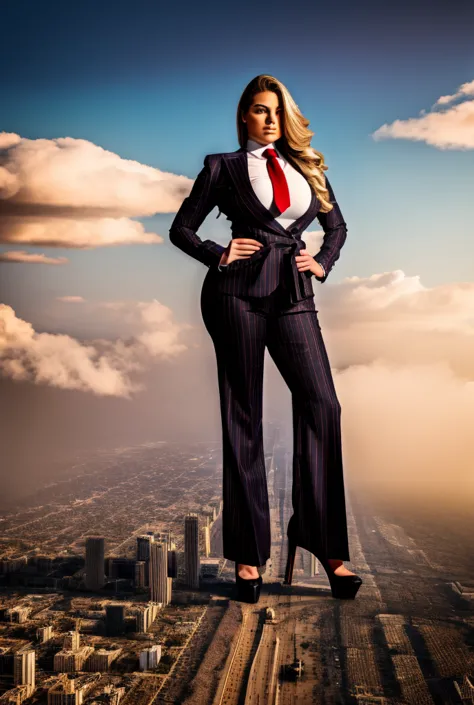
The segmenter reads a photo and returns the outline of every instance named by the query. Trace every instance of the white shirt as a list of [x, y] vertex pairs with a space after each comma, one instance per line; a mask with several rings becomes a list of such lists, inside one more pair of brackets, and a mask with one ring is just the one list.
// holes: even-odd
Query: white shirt
[[[248, 169], [251, 185], [257, 197], [265, 207], [283, 227], [287, 228], [307, 211], [311, 202], [311, 188], [304, 176], [291, 165], [273, 143], [263, 145], [255, 140], [248, 139], [246, 144]], [[276, 149], [278, 163], [282, 168], [288, 185], [290, 200], [290, 206], [280, 214], [274, 203], [273, 185], [268, 172], [267, 159], [262, 153], [268, 148]], [[220, 264], [218, 266], [219, 272], [228, 265]]]
[[[286, 229], [307, 211], [311, 202], [311, 188], [306, 179], [287, 161], [279, 150], [272, 143], [264, 145], [249, 138], [246, 146], [249, 177], [256, 196], [267, 209], [271, 212], [273, 216]], [[262, 153], [268, 148], [274, 149], [278, 155], [277, 160], [283, 170], [288, 186], [290, 198], [290, 206], [280, 214], [274, 203], [273, 187], [267, 168], [267, 159]]]

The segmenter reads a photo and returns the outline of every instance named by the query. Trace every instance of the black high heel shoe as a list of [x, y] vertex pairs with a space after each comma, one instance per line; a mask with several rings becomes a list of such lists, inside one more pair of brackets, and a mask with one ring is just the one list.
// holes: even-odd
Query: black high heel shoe
[[238, 564], [236, 561], [235, 566], [235, 574], [237, 595], [237, 599], [240, 601], [250, 603], [257, 603], [259, 599], [261, 586], [263, 581], [261, 575], [257, 578], [242, 578], [238, 573]]
[[[339, 599], [354, 599], [363, 581], [358, 575], [338, 575], [334, 573], [327, 560], [319, 558], [316, 554], [314, 554], [321, 564], [326, 572], [330, 583], [332, 596]], [[291, 585], [297, 545], [293, 539], [288, 538], [288, 554], [284, 580], [284, 584]]]

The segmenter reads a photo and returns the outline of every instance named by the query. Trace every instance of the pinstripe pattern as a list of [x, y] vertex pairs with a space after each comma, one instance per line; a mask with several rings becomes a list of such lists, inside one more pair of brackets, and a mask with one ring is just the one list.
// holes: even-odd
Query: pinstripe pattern
[[[328, 187], [334, 208], [327, 214], [319, 212], [320, 203], [313, 191], [309, 209], [286, 230], [257, 198], [249, 179], [246, 150], [241, 147], [237, 152], [208, 155], [188, 197], [184, 200], [170, 228], [170, 242], [209, 267], [201, 292], [201, 313], [216, 352], [222, 428], [223, 454], [223, 529], [224, 557], [248, 565], [264, 565], [270, 556], [270, 523], [263, 444], [262, 423], [264, 354], [266, 347], [291, 391], [293, 419], [293, 513], [288, 528], [298, 545], [324, 558], [350, 560], [346, 516], [340, 425], [341, 409], [337, 396], [315, 306], [311, 272], [298, 272], [294, 257], [306, 246], [300, 235], [317, 216], [325, 234], [322, 247], [316, 256], [327, 274], [316, 278], [323, 283], [336, 262], [346, 238], [347, 228], [329, 182]], [[215, 205], [231, 222], [232, 237], [253, 237], [264, 246], [249, 258], [234, 260], [221, 272], [217, 267], [225, 247], [211, 240], [202, 241], [197, 235], [198, 229]]]
[[[327, 184], [333, 208], [329, 213], [321, 213], [319, 201], [313, 190], [309, 209], [288, 228], [284, 228], [263, 205], [254, 192], [249, 178], [246, 149], [242, 148], [234, 152], [206, 155], [203, 168], [196, 178], [191, 193], [183, 202], [171, 225], [169, 236], [173, 244], [211, 268], [216, 269], [225, 247], [211, 240], [201, 241], [196, 232], [215, 205], [224, 213], [231, 222], [232, 237], [252, 237], [262, 243], [263, 247], [248, 258], [234, 260], [220, 273], [221, 277], [217, 284], [219, 292], [261, 297], [270, 294], [283, 279], [288, 286], [292, 303], [314, 295], [312, 280], [316, 279], [324, 283], [338, 258], [347, 236], [347, 227], [328, 179]], [[325, 233], [320, 251], [315, 256], [326, 272], [325, 276], [317, 277], [310, 272], [299, 272], [294, 257], [306, 244], [301, 238], [301, 234], [311, 223], [317, 217]]]
[[207, 155], [204, 160], [204, 167], [196, 178], [190, 193], [183, 201], [171, 225], [169, 236], [171, 242], [189, 255], [200, 261], [208, 266], [217, 265], [225, 248], [211, 240], [202, 241], [196, 233], [207, 216], [216, 205], [216, 191], [215, 187], [220, 165], [218, 161]]
[[201, 308], [204, 324], [213, 341], [217, 362], [222, 428], [223, 454], [223, 532], [224, 558], [251, 565], [264, 565], [270, 554], [270, 525], [262, 431], [262, 409], [264, 354], [266, 347], [292, 393], [294, 442], [292, 499], [294, 512], [291, 522], [298, 545], [324, 557], [349, 560], [341, 446], [340, 415], [341, 409], [334, 386], [329, 363], [313, 299], [291, 305], [287, 291], [280, 287], [267, 297], [241, 297], [218, 293], [216, 289], [217, 274], [211, 271], [205, 279], [201, 295]]

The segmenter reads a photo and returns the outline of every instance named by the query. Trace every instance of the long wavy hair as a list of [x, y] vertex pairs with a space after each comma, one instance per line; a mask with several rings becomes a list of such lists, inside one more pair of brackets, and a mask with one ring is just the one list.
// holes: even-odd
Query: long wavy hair
[[245, 88], [238, 103], [237, 114], [237, 124], [238, 140], [241, 147], [245, 147], [248, 137], [247, 125], [242, 119], [252, 104], [254, 95], [263, 91], [272, 91], [278, 95], [283, 113], [282, 128], [282, 136], [273, 143], [291, 164], [302, 172], [321, 203], [321, 212], [330, 212], [333, 207], [327, 187], [324, 172], [328, 167], [325, 163], [323, 154], [310, 146], [311, 138], [315, 133], [308, 128], [309, 120], [304, 117], [285, 85], [275, 77], [265, 74], [261, 74], [252, 79]]

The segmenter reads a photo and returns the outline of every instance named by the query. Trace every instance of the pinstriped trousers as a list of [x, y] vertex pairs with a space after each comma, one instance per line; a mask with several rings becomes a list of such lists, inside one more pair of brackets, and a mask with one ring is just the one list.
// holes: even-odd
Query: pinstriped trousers
[[201, 312], [205, 326], [213, 342], [216, 354], [222, 426], [223, 460], [223, 550], [225, 558], [243, 564], [263, 566], [270, 556], [271, 539], [269, 506], [262, 429], [264, 356], [266, 347], [289, 388], [292, 398], [293, 438], [292, 533], [300, 546], [323, 558], [350, 560], [348, 540], [340, 428], [341, 407], [338, 400], [313, 298], [291, 304], [288, 293], [283, 284], [268, 296], [260, 297], [239, 296], [217, 292], [217, 277], [226, 275], [210, 267], [204, 281], [201, 294]]

